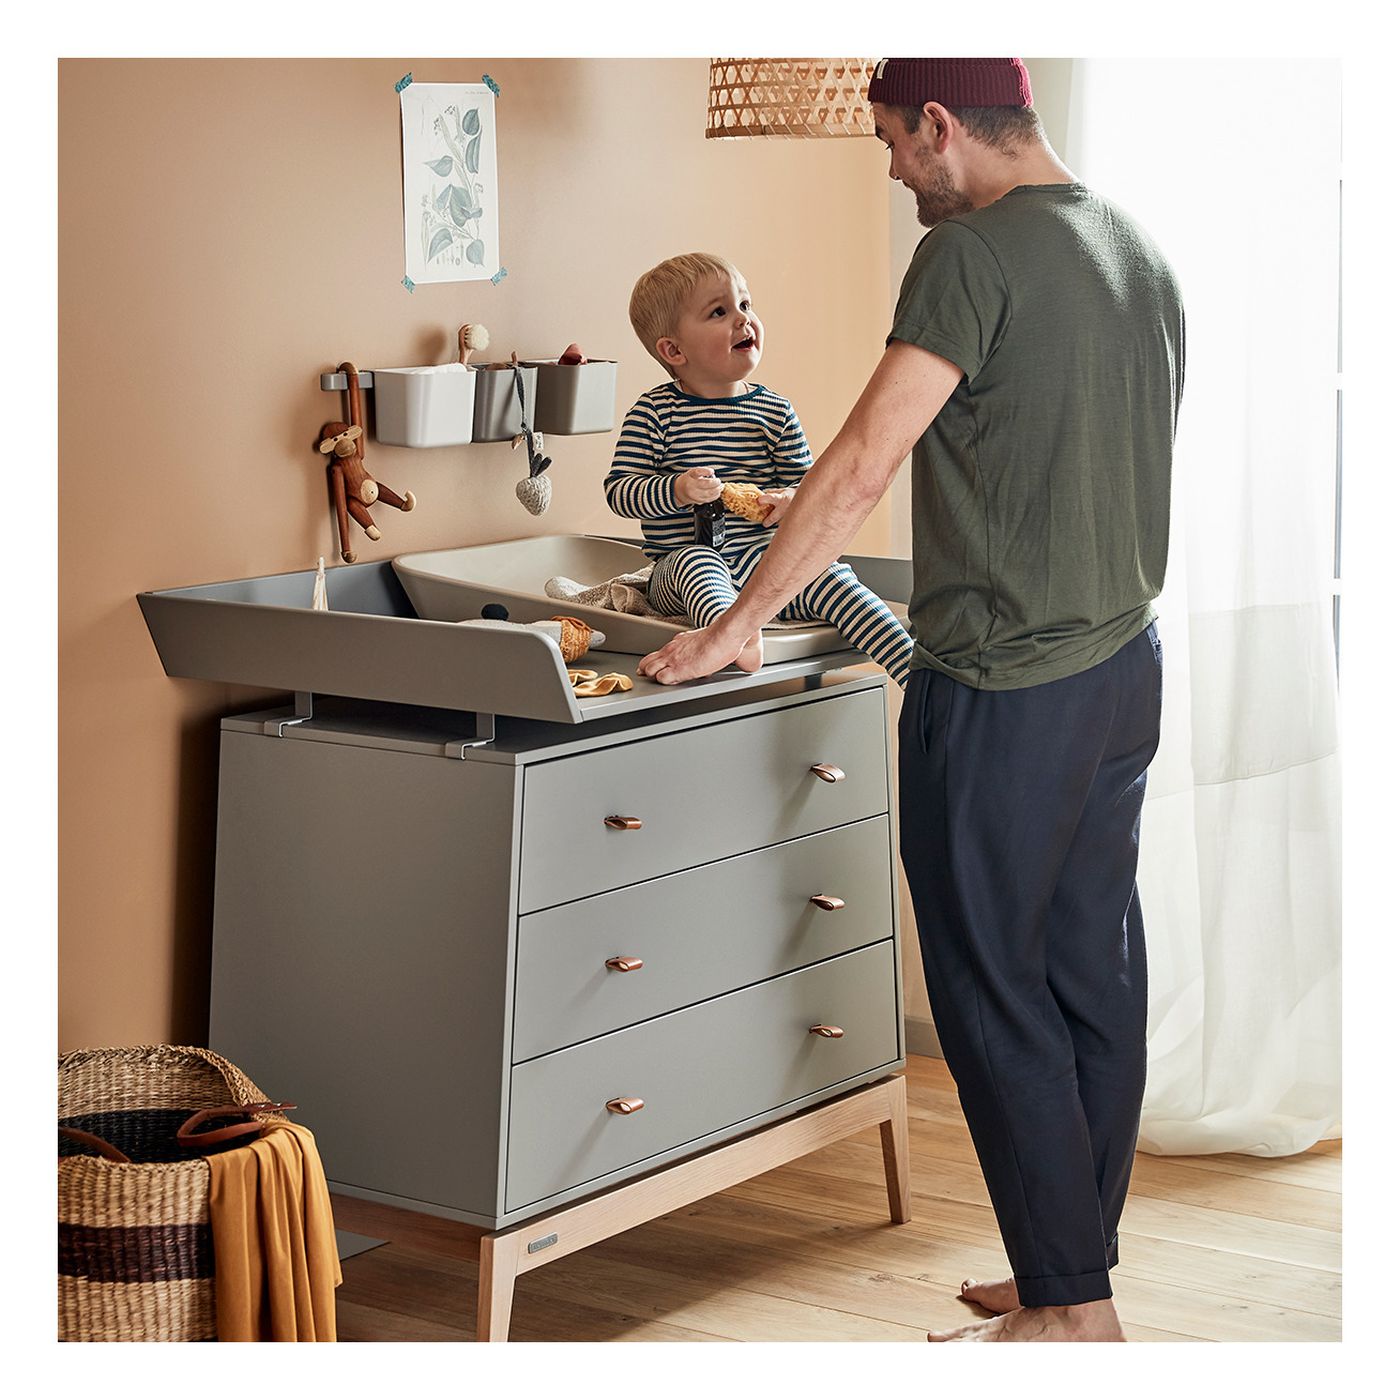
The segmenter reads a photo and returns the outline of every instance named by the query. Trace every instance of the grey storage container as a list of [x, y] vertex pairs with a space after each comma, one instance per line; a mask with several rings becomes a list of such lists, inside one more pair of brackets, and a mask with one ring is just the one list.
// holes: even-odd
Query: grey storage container
[[459, 365], [374, 370], [373, 385], [375, 400], [375, 438], [382, 444], [422, 448], [464, 444], [472, 442], [476, 384], [473, 370]]
[[591, 360], [582, 364], [561, 364], [556, 361], [528, 361], [539, 373], [534, 428], [547, 434], [564, 435], [606, 432], [614, 428], [617, 361]]
[[[511, 440], [521, 431], [521, 408], [512, 370], [479, 368], [475, 372], [475, 418], [471, 440], [475, 442]], [[537, 390], [537, 369], [532, 365], [521, 364], [520, 369], [525, 400], [524, 415], [526, 426], [533, 430]]]

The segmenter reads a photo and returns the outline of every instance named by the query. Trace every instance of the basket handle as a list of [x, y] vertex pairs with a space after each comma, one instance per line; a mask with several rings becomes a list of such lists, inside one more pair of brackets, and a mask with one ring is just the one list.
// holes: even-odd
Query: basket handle
[[131, 1164], [131, 1159], [106, 1139], [82, 1130], [59, 1125], [58, 1132], [71, 1138], [76, 1141], [94, 1149], [103, 1157], [111, 1161], [122, 1164]]
[[211, 1118], [296, 1109], [297, 1104], [286, 1102], [260, 1102], [248, 1104], [229, 1104], [200, 1110], [190, 1116], [177, 1131], [176, 1140], [181, 1147], [196, 1149], [242, 1137], [261, 1135], [268, 1125], [259, 1121], [235, 1124], [200, 1132], [195, 1131], [201, 1123]]

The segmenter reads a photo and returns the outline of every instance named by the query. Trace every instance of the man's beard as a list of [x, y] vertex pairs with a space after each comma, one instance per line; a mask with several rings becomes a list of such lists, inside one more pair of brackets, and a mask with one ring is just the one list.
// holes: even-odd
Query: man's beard
[[971, 212], [975, 207], [966, 194], [955, 186], [946, 167], [931, 160], [923, 167], [928, 175], [928, 184], [923, 187], [911, 185], [916, 198], [917, 218], [921, 225], [931, 228], [948, 218]]

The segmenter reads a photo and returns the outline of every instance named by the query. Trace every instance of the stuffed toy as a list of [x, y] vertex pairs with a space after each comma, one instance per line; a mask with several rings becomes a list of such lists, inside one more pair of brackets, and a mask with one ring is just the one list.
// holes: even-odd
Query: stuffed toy
[[416, 503], [412, 492], [406, 492], [402, 497], [383, 484], [375, 481], [364, 465], [362, 415], [357, 368], [347, 362], [340, 365], [339, 370], [346, 375], [350, 422], [333, 421], [323, 424], [317, 450], [331, 458], [328, 467], [337, 519], [342, 561], [353, 564], [357, 557], [350, 545], [348, 515], [361, 525], [372, 542], [382, 537], [367, 508], [378, 501], [405, 512], [411, 511]]
[[553, 459], [543, 454], [543, 433], [532, 430], [526, 419], [524, 389], [517, 354], [512, 352], [510, 367], [514, 376], [514, 384], [521, 415], [521, 430], [512, 441], [512, 450], [524, 443], [527, 449], [528, 475], [516, 484], [516, 495], [530, 514], [539, 516], [548, 508], [552, 493], [551, 481], [545, 474]]

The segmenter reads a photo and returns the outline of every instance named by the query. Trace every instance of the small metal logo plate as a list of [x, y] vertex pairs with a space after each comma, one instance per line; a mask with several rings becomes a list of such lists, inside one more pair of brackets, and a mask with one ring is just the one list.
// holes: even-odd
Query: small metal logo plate
[[533, 1254], [543, 1250], [557, 1243], [559, 1235], [555, 1232], [527, 1244], [527, 1254]]

